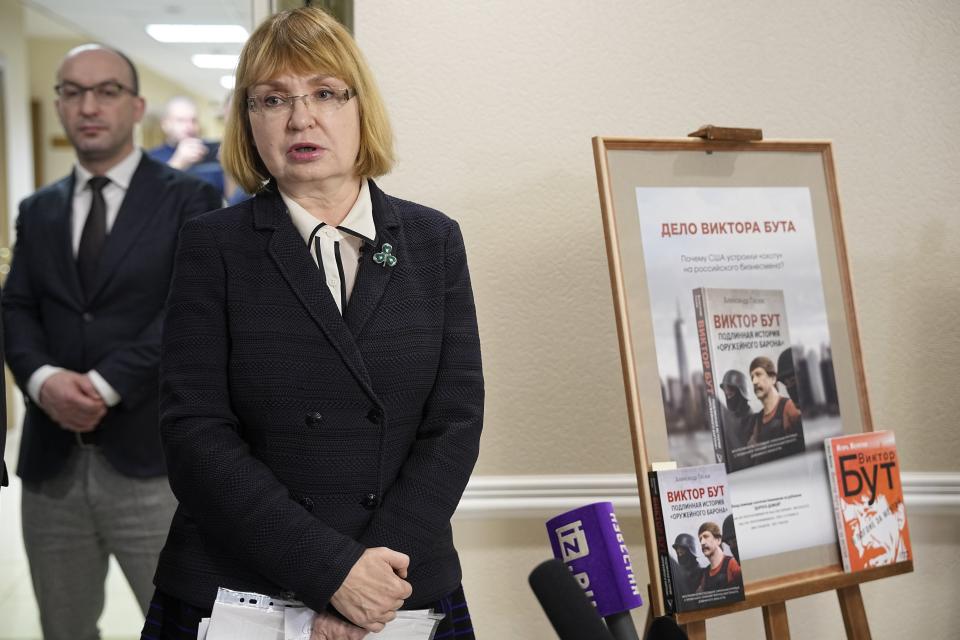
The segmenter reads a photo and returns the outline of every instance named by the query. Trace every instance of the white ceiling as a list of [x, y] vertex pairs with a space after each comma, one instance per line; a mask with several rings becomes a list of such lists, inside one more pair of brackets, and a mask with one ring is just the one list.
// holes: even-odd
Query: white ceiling
[[220, 102], [226, 93], [219, 83], [220, 77], [231, 72], [222, 70], [199, 69], [191, 63], [190, 56], [199, 53], [238, 54], [242, 44], [163, 44], [146, 35], [145, 26], [152, 23], [193, 24], [239, 24], [252, 31], [253, 0], [161, 0], [157, 2], [110, 0], [20, 0], [26, 9], [26, 28], [28, 37], [88, 38], [122, 50], [140, 66], [146, 66], [210, 100]]

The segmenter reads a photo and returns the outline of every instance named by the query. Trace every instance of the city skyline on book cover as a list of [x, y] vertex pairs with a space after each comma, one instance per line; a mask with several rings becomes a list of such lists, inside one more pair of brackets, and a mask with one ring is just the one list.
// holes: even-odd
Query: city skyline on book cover
[[779, 290], [698, 288], [693, 291], [694, 306], [706, 396], [705, 414], [711, 429], [716, 461], [725, 463], [728, 473], [805, 451], [805, 446], [801, 411], [798, 406], [800, 392], [783, 292]]
[[912, 552], [894, 434], [890, 430], [855, 434], [826, 439], [825, 444], [839, 543], [845, 571], [852, 572], [910, 560]]
[[722, 463], [702, 466], [649, 472], [648, 480], [651, 488], [661, 581], [667, 611], [672, 613], [695, 610], [744, 600], [744, 582], [740, 566], [736, 530], [725, 469]]

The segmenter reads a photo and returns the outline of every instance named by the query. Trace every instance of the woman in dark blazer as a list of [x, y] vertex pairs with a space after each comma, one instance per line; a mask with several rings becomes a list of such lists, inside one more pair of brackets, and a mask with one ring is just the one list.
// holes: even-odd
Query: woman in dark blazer
[[394, 618], [397, 608], [434, 608], [446, 614], [436, 638], [473, 638], [450, 522], [478, 455], [484, 396], [476, 316], [462, 237], [457, 223], [438, 211], [384, 194], [370, 178], [387, 173], [392, 163], [392, 140], [386, 113], [369, 71], [349, 33], [318, 8], [302, 8], [272, 16], [250, 37], [241, 55], [223, 149], [224, 165], [255, 198], [189, 222], [182, 230], [165, 323], [161, 372], [161, 429], [172, 487], [180, 502], [156, 575], [157, 594], [142, 637], [174, 637], [190, 633], [212, 608], [218, 587], [297, 598], [316, 611], [314, 638], [360, 638]]

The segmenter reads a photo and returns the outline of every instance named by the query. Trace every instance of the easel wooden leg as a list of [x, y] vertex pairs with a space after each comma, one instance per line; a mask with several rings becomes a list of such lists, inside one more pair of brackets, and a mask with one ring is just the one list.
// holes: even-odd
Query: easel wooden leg
[[697, 621], [693, 622], [690, 622], [682, 626], [684, 631], [690, 640], [706, 640], [706, 630], [705, 621]]
[[647, 615], [646, 615], [643, 633], [643, 637], [646, 638], [649, 632], [653, 619], [653, 597], [652, 586], [648, 582], [648, 597]]
[[762, 607], [764, 626], [767, 640], [789, 640], [790, 636], [786, 608], [784, 601], [774, 604]]
[[859, 585], [853, 585], [848, 587], [837, 589], [837, 593], [840, 604], [843, 620], [848, 640], [871, 640], [871, 637]]

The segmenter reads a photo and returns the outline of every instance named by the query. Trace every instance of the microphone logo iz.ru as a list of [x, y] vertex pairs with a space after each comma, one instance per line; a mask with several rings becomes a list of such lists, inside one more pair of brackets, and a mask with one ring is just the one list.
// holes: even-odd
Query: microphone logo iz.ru
[[566, 563], [589, 555], [589, 548], [581, 519], [560, 527], [555, 530], [561, 552], [562, 560]]

